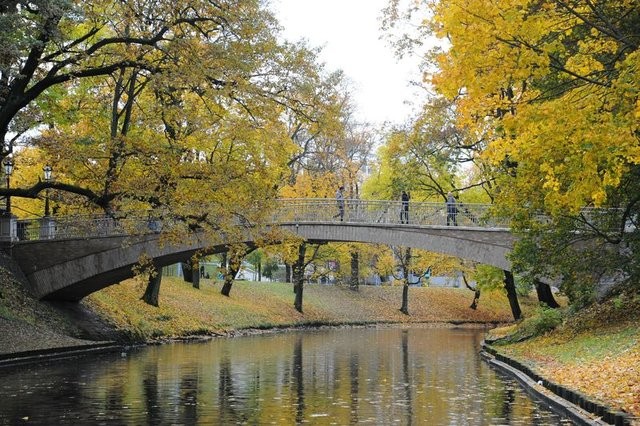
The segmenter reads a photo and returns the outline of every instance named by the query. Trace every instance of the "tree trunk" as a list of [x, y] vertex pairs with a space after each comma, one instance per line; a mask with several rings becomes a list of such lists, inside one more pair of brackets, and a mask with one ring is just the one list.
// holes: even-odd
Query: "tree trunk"
[[182, 270], [183, 274], [183, 278], [185, 282], [189, 282], [192, 283], [193, 281], [193, 270], [191, 264], [188, 262], [181, 262]]
[[409, 315], [408, 306], [408, 289], [409, 291], [408, 279], [405, 279], [405, 282], [403, 286], [402, 299], [402, 305], [400, 309], [401, 312], [406, 315]]
[[411, 257], [411, 249], [407, 248], [405, 252], [404, 261], [403, 259], [402, 265], [404, 281], [402, 296], [402, 304], [400, 310], [404, 315], [409, 315], [408, 304], [409, 279], [409, 264]]
[[298, 258], [296, 262], [293, 267], [294, 288], [295, 294], [294, 307], [298, 312], [303, 313], [303, 307], [302, 309], [303, 299], [304, 277], [305, 256], [306, 252], [306, 243], [302, 243], [299, 247]]
[[261, 282], [262, 280], [262, 266], [261, 262], [258, 262], [257, 267], [258, 278], [258, 282]]
[[285, 282], [293, 283], [292, 288], [295, 296], [297, 294], [299, 281], [296, 275], [296, 263], [295, 263], [291, 265], [287, 264], [285, 265], [289, 268], [287, 269], [286, 270], [288, 279], [289, 280]]
[[291, 279], [292, 269], [291, 265], [287, 263], [285, 263], [285, 283], [291, 283]]
[[539, 302], [545, 303], [548, 307], [553, 308], [559, 308], [560, 306], [555, 299], [549, 285], [539, 281], [536, 281], [535, 284], [537, 294]]
[[515, 285], [514, 278], [512, 272], [504, 270], [505, 277], [504, 281], [507, 294], [513, 316], [516, 321], [521, 318], [521, 311], [518, 300]]
[[158, 307], [159, 305], [159, 296], [160, 286], [162, 278], [162, 269], [159, 267], [155, 274], [151, 273], [149, 278], [147, 287], [144, 294], [141, 299], [146, 303], [150, 305]]
[[480, 293], [481, 293], [480, 290], [474, 290], [474, 298], [471, 305], [470, 304], [470, 308], [474, 310], [477, 309], [478, 301], [479, 303]]
[[226, 252], [222, 252], [220, 258], [220, 268], [222, 272], [223, 278], [226, 273], [227, 269], [227, 252], [225, 251]]
[[359, 253], [354, 250], [350, 253], [351, 255], [351, 273], [350, 288], [353, 290], [359, 290]]
[[201, 274], [200, 270], [199, 261], [197, 260], [193, 260], [189, 263], [191, 263], [191, 271], [192, 279], [191, 281], [194, 288], [199, 289], [200, 287], [200, 280]]
[[221, 294], [225, 296], [229, 296], [232, 285], [236, 275], [237, 275], [241, 268], [243, 259], [251, 250], [247, 250], [247, 246], [243, 249], [237, 248], [233, 248], [230, 252], [230, 256], [225, 256], [226, 260], [228, 257], [228, 265], [225, 271], [223, 288], [221, 290]]
[[221, 294], [228, 297], [230, 295], [230, 291], [232, 287], [234, 279], [240, 269], [239, 265], [234, 265], [234, 262], [230, 262], [224, 273], [224, 283], [221, 290]]
[[305, 413], [306, 413], [304, 385], [305, 384], [304, 353], [302, 336], [297, 335], [294, 344], [292, 362], [293, 369], [291, 375], [292, 384], [291, 389], [292, 394], [295, 393], [295, 420], [295, 424], [299, 425], [304, 423], [306, 418]]
[[465, 275], [463, 273], [462, 277], [466, 287], [470, 290], [474, 291], [474, 298], [471, 305], [470, 306], [471, 309], [476, 310], [477, 308], [481, 292], [477, 287], [479, 286], [476, 284], [476, 288], [471, 287], [468, 282]]

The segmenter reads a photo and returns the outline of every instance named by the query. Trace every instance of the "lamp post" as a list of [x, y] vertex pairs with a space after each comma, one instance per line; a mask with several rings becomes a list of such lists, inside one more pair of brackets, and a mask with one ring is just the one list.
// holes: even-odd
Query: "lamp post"
[[[6, 188], [9, 189], [10, 187], [10, 177], [13, 171], [14, 165], [12, 158], [8, 157], [3, 162], [6, 180]], [[6, 200], [6, 212], [9, 216], [11, 212], [11, 199], [9, 195], [7, 195]]]
[[[45, 191], [45, 200], [44, 215], [45, 217], [49, 217], [50, 213], [49, 204], [49, 188], [47, 187]], [[52, 177], [52, 167], [46, 164], [43, 168], [45, 182], [50, 182]]]

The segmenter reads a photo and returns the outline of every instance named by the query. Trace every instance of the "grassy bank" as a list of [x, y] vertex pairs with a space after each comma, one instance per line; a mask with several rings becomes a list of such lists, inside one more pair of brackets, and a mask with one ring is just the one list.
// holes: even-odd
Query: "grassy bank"
[[[152, 307], [139, 300], [145, 288], [134, 280], [129, 280], [96, 293], [87, 298], [85, 303], [121, 330], [139, 339], [205, 334], [224, 334], [242, 329], [299, 326], [321, 324], [357, 324], [379, 322], [453, 322], [504, 323], [512, 319], [506, 297], [499, 292], [483, 294], [477, 310], [469, 309], [474, 294], [470, 290], [416, 287], [410, 288], [409, 299], [410, 317], [399, 312], [402, 287], [379, 287], [363, 286], [357, 291], [338, 286], [305, 285], [302, 315], [293, 308], [294, 295], [291, 284], [239, 281], [234, 284], [229, 298], [220, 294], [220, 285], [210, 280], [203, 280], [200, 289], [195, 289], [189, 284], [177, 278], [165, 278], [161, 284], [160, 307]], [[531, 305], [535, 301], [524, 301], [525, 305]]]
[[[638, 418], [636, 423], [640, 425], [640, 296], [621, 296], [566, 317], [560, 326], [553, 330], [536, 337], [517, 343], [498, 343], [493, 345], [497, 350], [505, 355], [518, 360], [548, 379], [585, 395], [591, 400], [605, 404], [615, 409], [624, 411]], [[494, 336], [501, 337], [516, 332], [517, 326], [511, 326], [490, 331]]]
[[[0, 265], [0, 354], [4, 354], [86, 344], [88, 340], [147, 341], [155, 339], [178, 338], [199, 335], [229, 335], [243, 330], [318, 325], [362, 324], [381, 322], [443, 322], [506, 323], [512, 319], [506, 296], [499, 292], [482, 294], [478, 310], [469, 309], [474, 293], [464, 289], [422, 288], [412, 287], [409, 293], [410, 317], [400, 313], [402, 287], [379, 287], [363, 286], [356, 292], [340, 286], [307, 285], [304, 292], [303, 315], [293, 308], [294, 295], [290, 284], [239, 281], [235, 283], [229, 297], [220, 295], [220, 284], [204, 279], [199, 290], [178, 278], [166, 278], [162, 281], [159, 307], [149, 306], [140, 300], [145, 286], [134, 280], [128, 280], [93, 294], [78, 303], [51, 303], [33, 299], [26, 290], [26, 286], [4, 266]], [[534, 299], [523, 299], [522, 303], [526, 312], [536, 304]]]
[[[92, 314], [88, 311], [81, 315], [82, 320], [78, 321], [77, 316], [77, 308], [82, 309], [81, 304], [67, 307], [34, 299], [28, 292], [25, 285], [18, 280], [9, 269], [0, 265], [0, 355], [29, 351], [84, 345], [88, 343], [85, 339], [96, 339], [81, 327], [82, 323], [91, 323]], [[0, 255], [0, 264], [3, 259]]]

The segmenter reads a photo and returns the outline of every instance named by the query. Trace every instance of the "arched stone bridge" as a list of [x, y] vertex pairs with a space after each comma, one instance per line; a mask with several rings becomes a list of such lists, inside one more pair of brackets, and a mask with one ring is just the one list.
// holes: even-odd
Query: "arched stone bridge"
[[[17, 222], [0, 227], [0, 237], [28, 279], [33, 294], [39, 298], [76, 301], [93, 292], [133, 276], [132, 268], [143, 253], [152, 258], [158, 267], [188, 260], [196, 252], [206, 248], [212, 253], [224, 251], [224, 241], [202, 240], [199, 234], [194, 234], [190, 240], [177, 243], [160, 243], [162, 222], [151, 220], [146, 212], [143, 218], [135, 214], [116, 220], [105, 217], [59, 217]], [[510, 270], [510, 264], [506, 258], [515, 240], [506, 225], [491, 218], [490, 206], [477, 204], [459, 205], [455, 219], [456, 225], [447, 226], [447, 213], [444, 203], [410, 203], [409, 223], [400, 223], [400, 203], [391, 201], [345, 200], [344, 218], [334, 217], [338, 210], [335, 200], [278, 200], [273, 213], [271, 224], [311, 242], [355, 242], [385, 244], [418, 248], [455, 256]], [[244, 242], [252, 242], [248, 236]]]

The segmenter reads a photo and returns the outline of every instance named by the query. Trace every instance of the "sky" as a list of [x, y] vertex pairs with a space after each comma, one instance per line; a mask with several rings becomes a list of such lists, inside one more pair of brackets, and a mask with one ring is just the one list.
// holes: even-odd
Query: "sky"
[[341, 69], [350, 81], [357, 110], [356, 116], [359, 120], [376, 124], [381, 124], [387, 121], [398, 124], [404, 123], [411, 114], [412, 108], [404, 102], [414, 99], [415, 88], [409, 88], [409, 81], [420, 79], [416, 61], [403, 60], [399, 62], [387, 42], [379, 39], [382, 33], [379, 29], [381, 12], [389, 0], [272, 0], [272, 6], [280, 23], [284, 28], [284, 36], [291, 41], [306, 39], [310, 46], [322, 48], [321, 60], [325, 62], [329, 71]]

